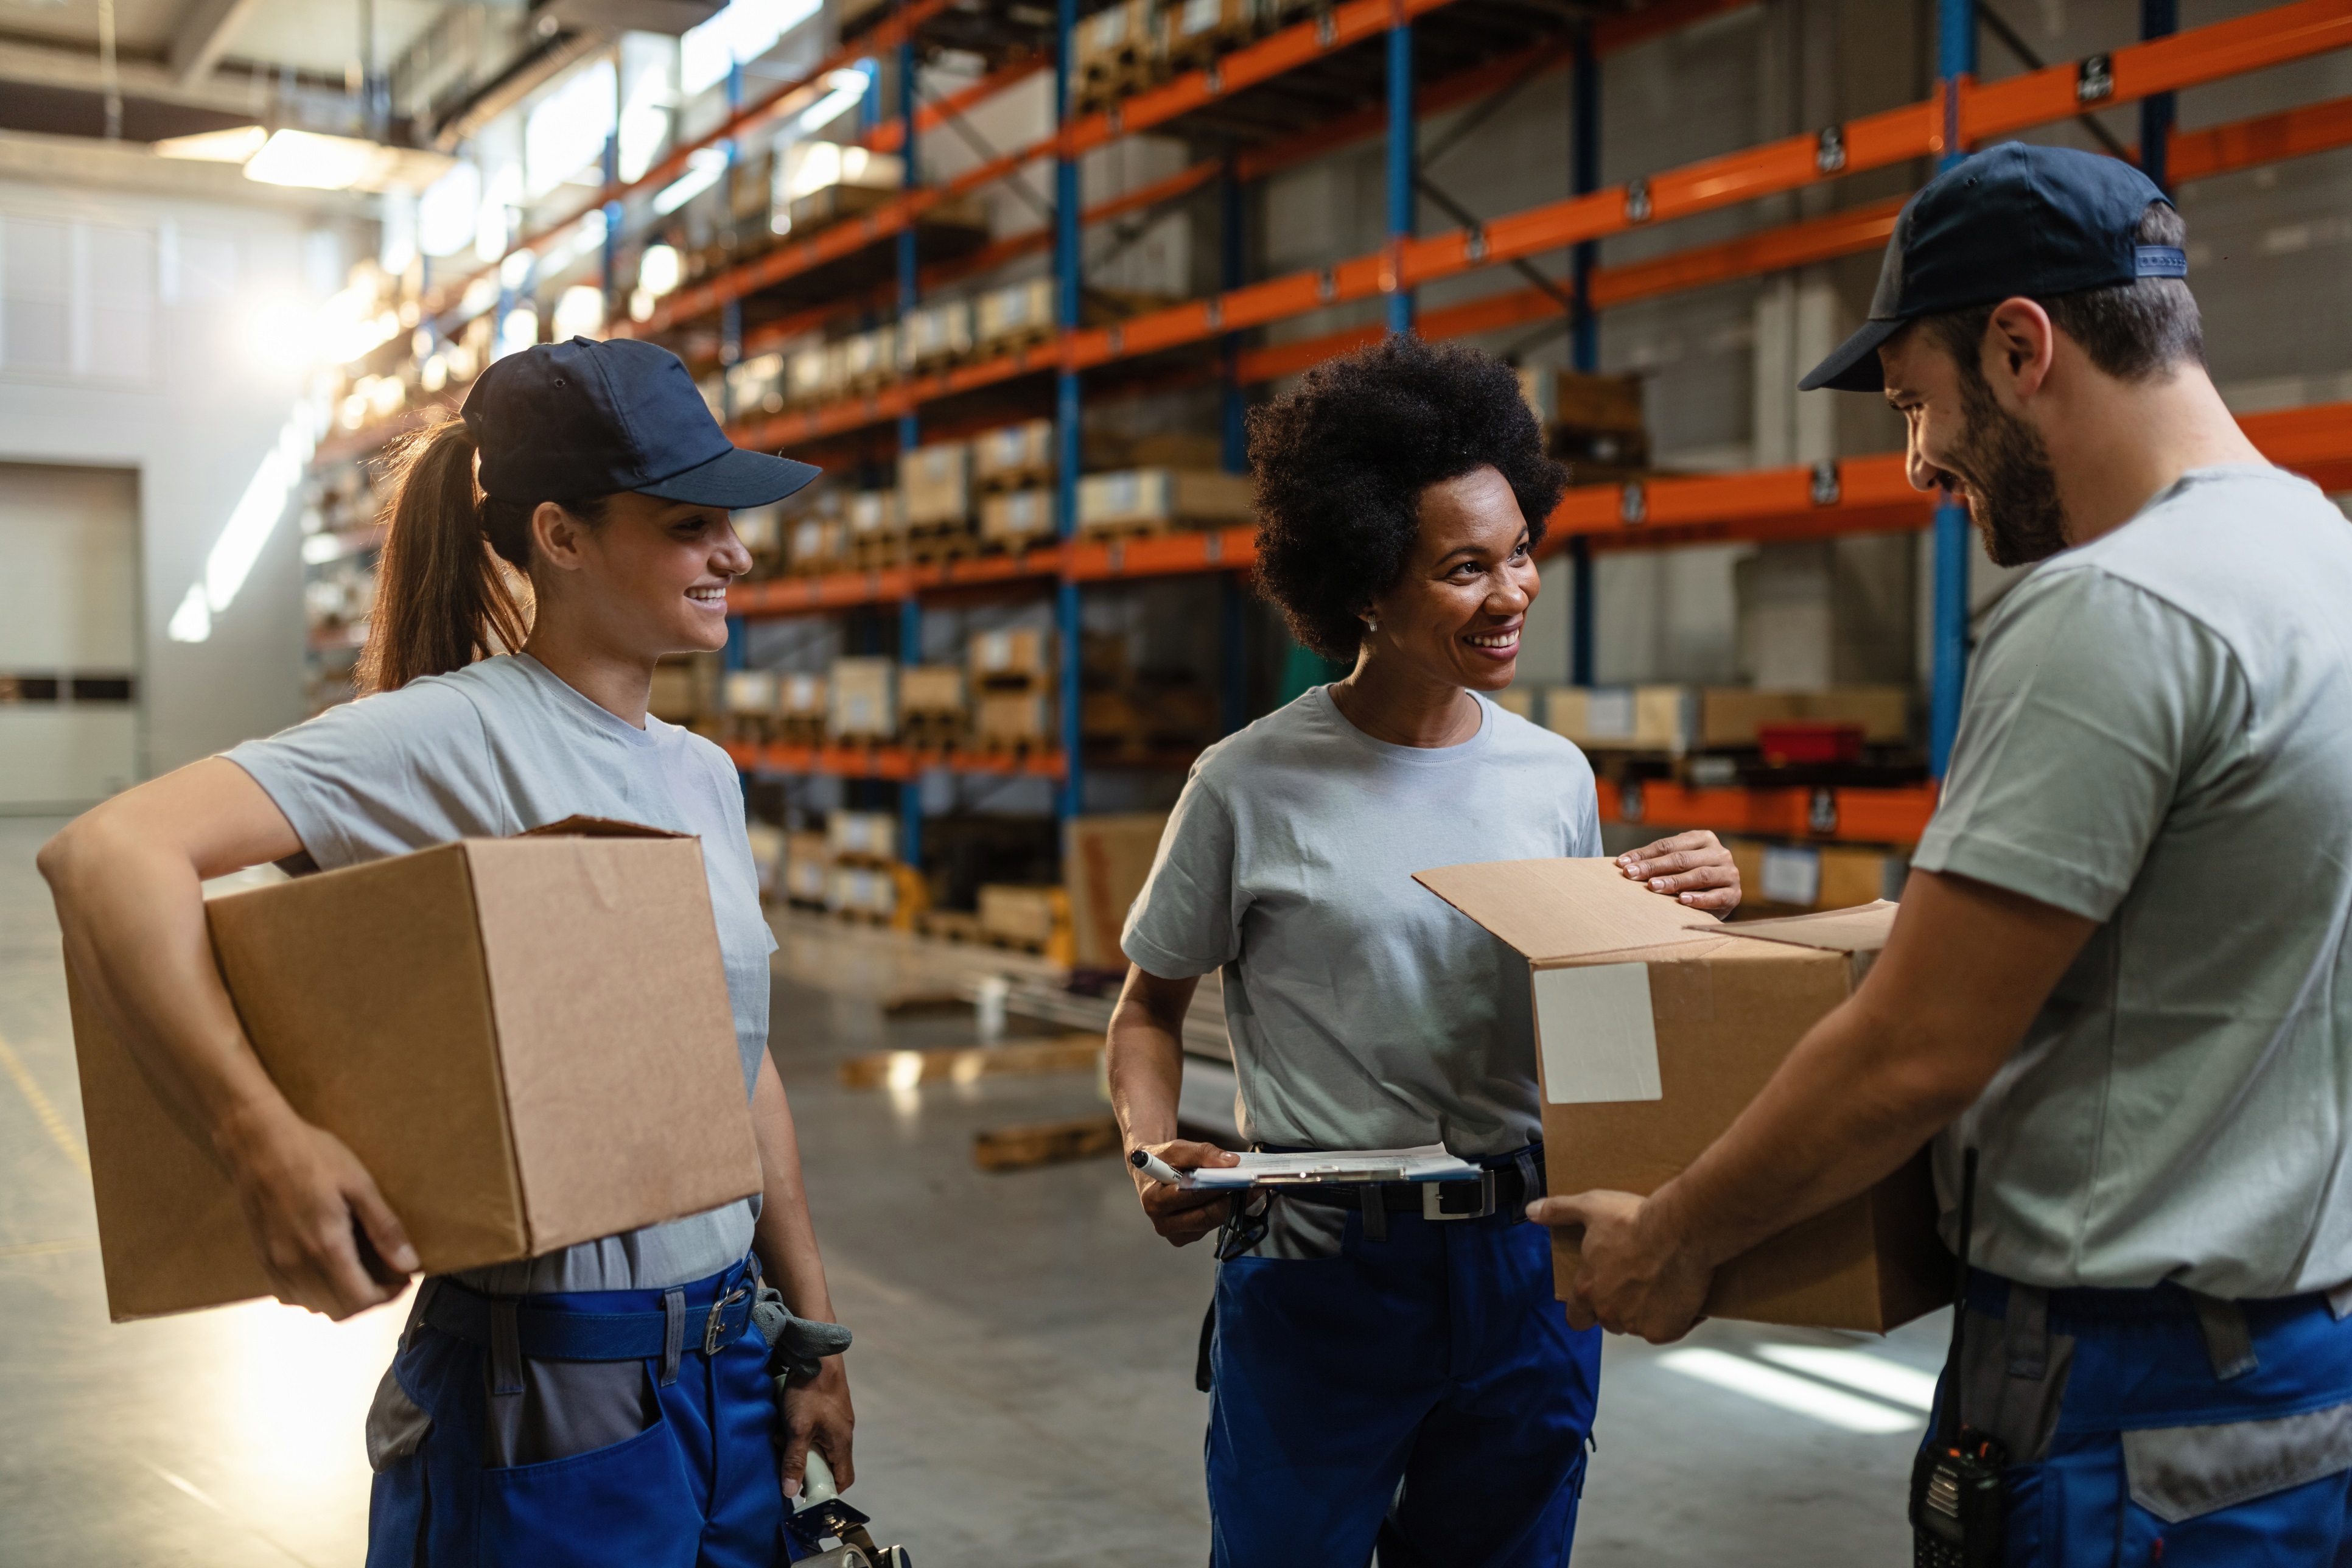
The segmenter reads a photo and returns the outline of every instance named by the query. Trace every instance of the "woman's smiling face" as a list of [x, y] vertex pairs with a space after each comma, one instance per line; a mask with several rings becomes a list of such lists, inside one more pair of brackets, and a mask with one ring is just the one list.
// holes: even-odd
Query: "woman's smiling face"
[[1378, 653], [1400, 657], [1433, 680], [1475, 690], [1495, 691], [1511, 684], [1527, 609], [1539, 590], [1539, 574], [1529, 552], [1529, 530], [1511, 487], [1494, 467], [1482, 467], [1455, 479], [1429, 485], [1419, 496], [1417, 541], [1397, 582], [1369, 606], [1376, 628], [1367, 641]]

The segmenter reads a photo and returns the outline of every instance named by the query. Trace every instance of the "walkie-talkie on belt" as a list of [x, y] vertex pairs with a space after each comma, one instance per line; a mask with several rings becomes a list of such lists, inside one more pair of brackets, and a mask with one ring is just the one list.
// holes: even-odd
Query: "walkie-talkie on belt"
[[2005, 1499], [2002, 1477], [2008, 1456], [1999, 1440], [1959, 1423], [1969, 1259], [1978, 1151], [1964, 1151], [1958, 1247], [1958, 1284], [1955, 1295], [1953, 1332], [1937, 1431], [1914, 1459], [1908, 1516], [1914, 1528], [1915, 1568], [1998, 1568], [2004, 1559]]

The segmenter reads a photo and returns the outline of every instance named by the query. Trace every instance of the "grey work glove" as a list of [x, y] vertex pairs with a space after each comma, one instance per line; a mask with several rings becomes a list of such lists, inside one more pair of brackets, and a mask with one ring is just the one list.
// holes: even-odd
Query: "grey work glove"
[[797, 1317], [784, 1303], [779, 1290], [763, 1284], [752, 1306], [752, 1318], [770, 1351], [768, 1371], [781, 1384], [812, 1379], [819, 1373], [821, 1359], [845, 1352], [852, 1341], [851, 1331], [841, 1324], [816, 1321]]

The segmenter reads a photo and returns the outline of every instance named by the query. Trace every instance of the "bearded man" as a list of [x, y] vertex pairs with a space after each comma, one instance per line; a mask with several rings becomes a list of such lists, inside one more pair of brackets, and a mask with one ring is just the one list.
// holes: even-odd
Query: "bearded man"
[[1532, 1204], [1531, 1218], [1583, 1231], [1570, 1319], [1664, 1342], [1690, 1328], [1717, 1264], [1875, 1183], [1933, 1137], [1946, 1243], [1958, 1247], [1964, 1184], [1974, 1187], [1961, 1365], [1948, 1365], [1913, 1497], [1923, 1563], [2352, 1563], [2352, 525], [2315, 487], [2264, 462], [2208, 379], [2179, 216], [2158, 188], [2120, 160], [2011, 144], [1964, 160], [1912, 198], [1891, 239], [1870, 321], [1801, 384], [1883, 393], [1906, 422], [1912, 482], [1964, 499], [1996, 563], [2040, 563], [1987, 620], [1943, 791], [1885, 950], [1853, 996], [1810, 1032], [1746, 1112], [1689, 1169], [1646, 1198], [1597, 1192]]

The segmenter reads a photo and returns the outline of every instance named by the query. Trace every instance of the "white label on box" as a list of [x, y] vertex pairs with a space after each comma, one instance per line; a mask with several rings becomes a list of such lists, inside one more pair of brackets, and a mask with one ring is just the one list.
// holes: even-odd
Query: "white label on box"
[[1584, 1104], [1660, 1100], [1662, 1088], [1646, 963], [1633, 963], [1538, 970], [1533, 973], [1533, 993], [1546, 1100], [1554, 1104]]
[[982, 673], [999, 672], [1009, 668], [1011, 661], [1011, 636], [1003, 632], [984, 633], [977, 641], [975, 649]]
[[1768, 902], [1811, 907], [1820, 900], [1821, 859], [1818, 850], [1803, 847], [1769, 847], [1764, 850], [1761, 878], [1761, 898]]
[[1586, 729], [1588, 736], [1594, 739], [1630, 739], [1635, 734], [1635, 693], [1632, 688], [1594, 688], [1589, 693]]
[[1187, 0], [1181, 10], [1178, 31], [1180, 37], [1188, 37], [1215, 27], [1220, 16], [1221, 0]]

